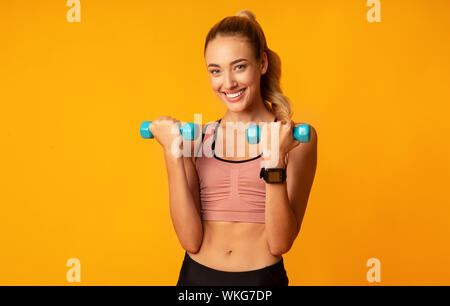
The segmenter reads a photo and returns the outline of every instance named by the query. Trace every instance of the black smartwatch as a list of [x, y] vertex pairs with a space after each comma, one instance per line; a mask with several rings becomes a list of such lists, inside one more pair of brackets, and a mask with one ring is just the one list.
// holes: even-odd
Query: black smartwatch
[[283, 183], [286, 179], [286, 169], [284, 168], [261, 168], [260, 174], [260, 178], [264, 178], [265, 182], [270, 184]]

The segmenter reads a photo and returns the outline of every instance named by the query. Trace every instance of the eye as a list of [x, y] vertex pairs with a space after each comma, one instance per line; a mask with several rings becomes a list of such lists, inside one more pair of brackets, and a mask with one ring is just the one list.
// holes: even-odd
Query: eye
[[244, 67], [242, 69], [246, 67], [245, 65], [241, 64], [236, 66], [237, 67]]
[[215, 69], [210, 71], [211, 73], [212, 74], [216, 74], [214, 73], [215, 71], [219, 72], [219, 70]]

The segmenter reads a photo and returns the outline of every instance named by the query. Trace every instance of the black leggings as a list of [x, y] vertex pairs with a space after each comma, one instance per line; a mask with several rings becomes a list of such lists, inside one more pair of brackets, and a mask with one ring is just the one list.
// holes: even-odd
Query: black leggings
[[216, 270], [201, 264], [193, 260], [186, 251], [180, 272], [177, 286], [288, 286], [289, 279], [288, 279], [286, 271], [284, 267], [283, 258], [278, 262], [272, 265], [256, 270], [237, 272], [232, 272]]

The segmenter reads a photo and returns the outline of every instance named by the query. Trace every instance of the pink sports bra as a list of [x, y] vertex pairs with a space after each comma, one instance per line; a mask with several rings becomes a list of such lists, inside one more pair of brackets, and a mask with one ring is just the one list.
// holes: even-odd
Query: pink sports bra
[[214, 152], [217, 126], [219, 126], [221, 119], [209, 125], [206, 125], [205, 132], [202, 137], [202, 154], [196, 158], [195, 165], [199, 180], [201, 207], [201, 220], [240, 222], [265, 223], [265, 204], [266, 196], [264, 180], [259, 177], [261, 167], [265, 166], [262, 157], [262, 153], [256, 157], [245, 160], [237, 161], [226, 160], [217, 156]]

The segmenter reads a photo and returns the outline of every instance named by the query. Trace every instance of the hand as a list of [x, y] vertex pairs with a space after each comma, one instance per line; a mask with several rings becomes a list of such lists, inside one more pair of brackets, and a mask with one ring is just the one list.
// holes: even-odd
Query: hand
[[178, 120], [169, 116], [161, 116], [156, 119], [150, 123], [149, 128], [155, 139], [160, 143], [163, 148], [165, 152], [170, 152], [173, 144], [177, 141], [182, 141], [180, 129], [181, 122]]
[[[273, 168], [275, 167], [280, 168], [285, 168], [285, 157], [287, 153], [300, 144], [300, 142], [293, 137], [293, 128], [300, 124], [296, 124], [292, 121], [280, 120], [282, 121], [272, 122], [266, 127], [268, 128], [263, 128], [262, 138], [263, 142], [263, 157], [265, 161], [265, 168]], [[264, 140], [266, 140], [266, 144], [264, 144]]]

